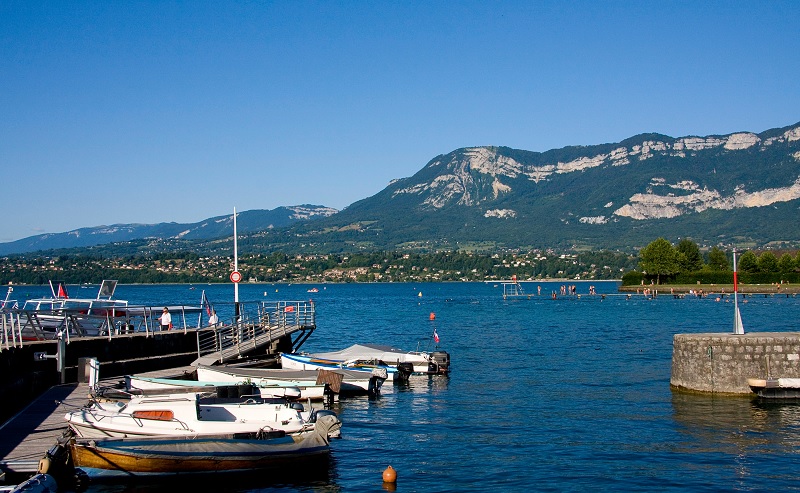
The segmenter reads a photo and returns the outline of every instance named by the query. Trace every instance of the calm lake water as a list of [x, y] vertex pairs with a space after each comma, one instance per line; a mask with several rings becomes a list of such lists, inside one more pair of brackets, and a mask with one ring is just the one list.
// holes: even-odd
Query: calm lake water
[[[334, 406], [344, 423], [343, 438], [332, 443], [331, 469], [320, 475], [303, 474], [287, 478], [227, 478], [217, 485], [207, 480], [193, 486], [200, 491], [385, 491], [380, 474], [390, 464], [398, 471], [397, 492], [516, 491], [800, 491], [800, 405], [765, 405], [747, 398], [727, 398], [673, 393], [669, 386], [673, 334], [692, 332], [732, 332], [733, 304], [711, 298], [676, 299], [663, 295], [654, 300], [617, 295], [617, 283], [595, 282], [598, 295], [588, 296], [589, 283], [577, 283], [579, 297], [549, 298], [561, 283], [542, 284], [543, 297], [503, 300], [501, 286], [480, 283], [318, 285], [319, 293], [307, 293], [308, 285], [241, 285], [240, 300], [305, 300], [311, 297], [317, 302], [317, 330], [302, 349], [309, 352], [336, 350], [357, 342], [385, 343], [410, 350], [432, 350], [434, 327], [441, 338], [440, 347], [452, 356], [452, 374], [448, 377], [413, 377], [408, 385], [389, 385], [379, 399], [346, 398]], [[800, 298], [752, 298], [740, 307], [747, 332], [798, 331]], [[139, 304], [197, 303], [203, 289], [213, 303], [233, 300], [232, 286], [128, 286], [119, 286], [115, 297]], [[176, 491], [175, 485], [93, 486], [90, 491]], [[524, 284], [526, 292], [536, 293], [536, 284]], [[24, 299], [25, 288], [16, 289], [17, 298]]]

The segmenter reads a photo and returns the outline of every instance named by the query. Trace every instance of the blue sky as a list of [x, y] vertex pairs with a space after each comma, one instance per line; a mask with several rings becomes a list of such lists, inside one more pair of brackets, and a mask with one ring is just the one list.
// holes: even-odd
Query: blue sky
[[0, 209], [3, 215], [0, 242], [42, 233], [118, 223], [193, 222], [238, 210], [263, 209], [308, 203], [340, 208], [381, 191], [392, 179], [411, 176], [435, 156], [466, 146], [501, 145], [534, 151], [618, 141], [646, 131], [675, 136], [759, 132], [800, 122], [800, 3], [795, 1], [733, 2], [566, 1], [474, 2], [469, 1], [321, 2], [205, 2], [7, 1], [0, 2]]

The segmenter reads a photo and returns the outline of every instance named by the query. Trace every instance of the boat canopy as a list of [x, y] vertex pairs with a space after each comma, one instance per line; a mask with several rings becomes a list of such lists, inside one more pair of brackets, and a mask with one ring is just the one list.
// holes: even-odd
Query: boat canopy
[[315, 353], [314, 357], [324, 359], [348, 361], [357, 360], [381, 360], [391, 364], [396, 361], [402, 362], [409, 361], [409, 357], [413, 360], [420, 359], [420, 353], [415, 353], [399, 349], [386, 345], [364, 344], [356, 344], [339, 351], [323, 353]]

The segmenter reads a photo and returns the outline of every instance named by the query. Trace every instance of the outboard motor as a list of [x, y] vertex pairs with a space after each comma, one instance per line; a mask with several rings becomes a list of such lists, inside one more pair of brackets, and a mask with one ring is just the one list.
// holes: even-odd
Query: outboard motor
[[388, 370], [384, 367], [377, 367], [372, 369], [372, 373], [368, 385], [368, 395], [371, 397], [376, 397], [380, 395], [380, 389], [384, 382], [388, 377]]
[[450, 358], [449, 354], [445, 351], [436, 351], [430, 353], [429, 366], [429, 372], [433, 374], [445, 374], [449, 372]]
[[[328, 438], [341, 438], [341, 420], [339, 420], [338, 416], [334, 411], [328, 410], [313, 410], [309, 419], [309, 422], [314, 423], [318, 427], [317, 423], [328, 422], [324, 424], [327, 428], [327, 434]], [[338, 426], [333, 426], [328, 423], [338, 423]], [[323, 418], [326, 416], [332, 416], [332, 418]], [[323, 427], [323, 424], [318, 425]]]
[[397, 364], [397, 376], [398, 380], [404, 382], [408, 380], [414, 369], [412, 363], [408, 362], [402, 362]]

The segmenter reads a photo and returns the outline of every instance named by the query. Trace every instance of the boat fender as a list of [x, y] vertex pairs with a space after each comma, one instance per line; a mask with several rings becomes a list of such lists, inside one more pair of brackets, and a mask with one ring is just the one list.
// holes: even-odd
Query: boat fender
[[46, 457], [41, 458], [39, 462], [37, 472], [40, 474], [46, 474], [49, 472], [51, 465], [51, 460], [49, 456], [44, 456]]

